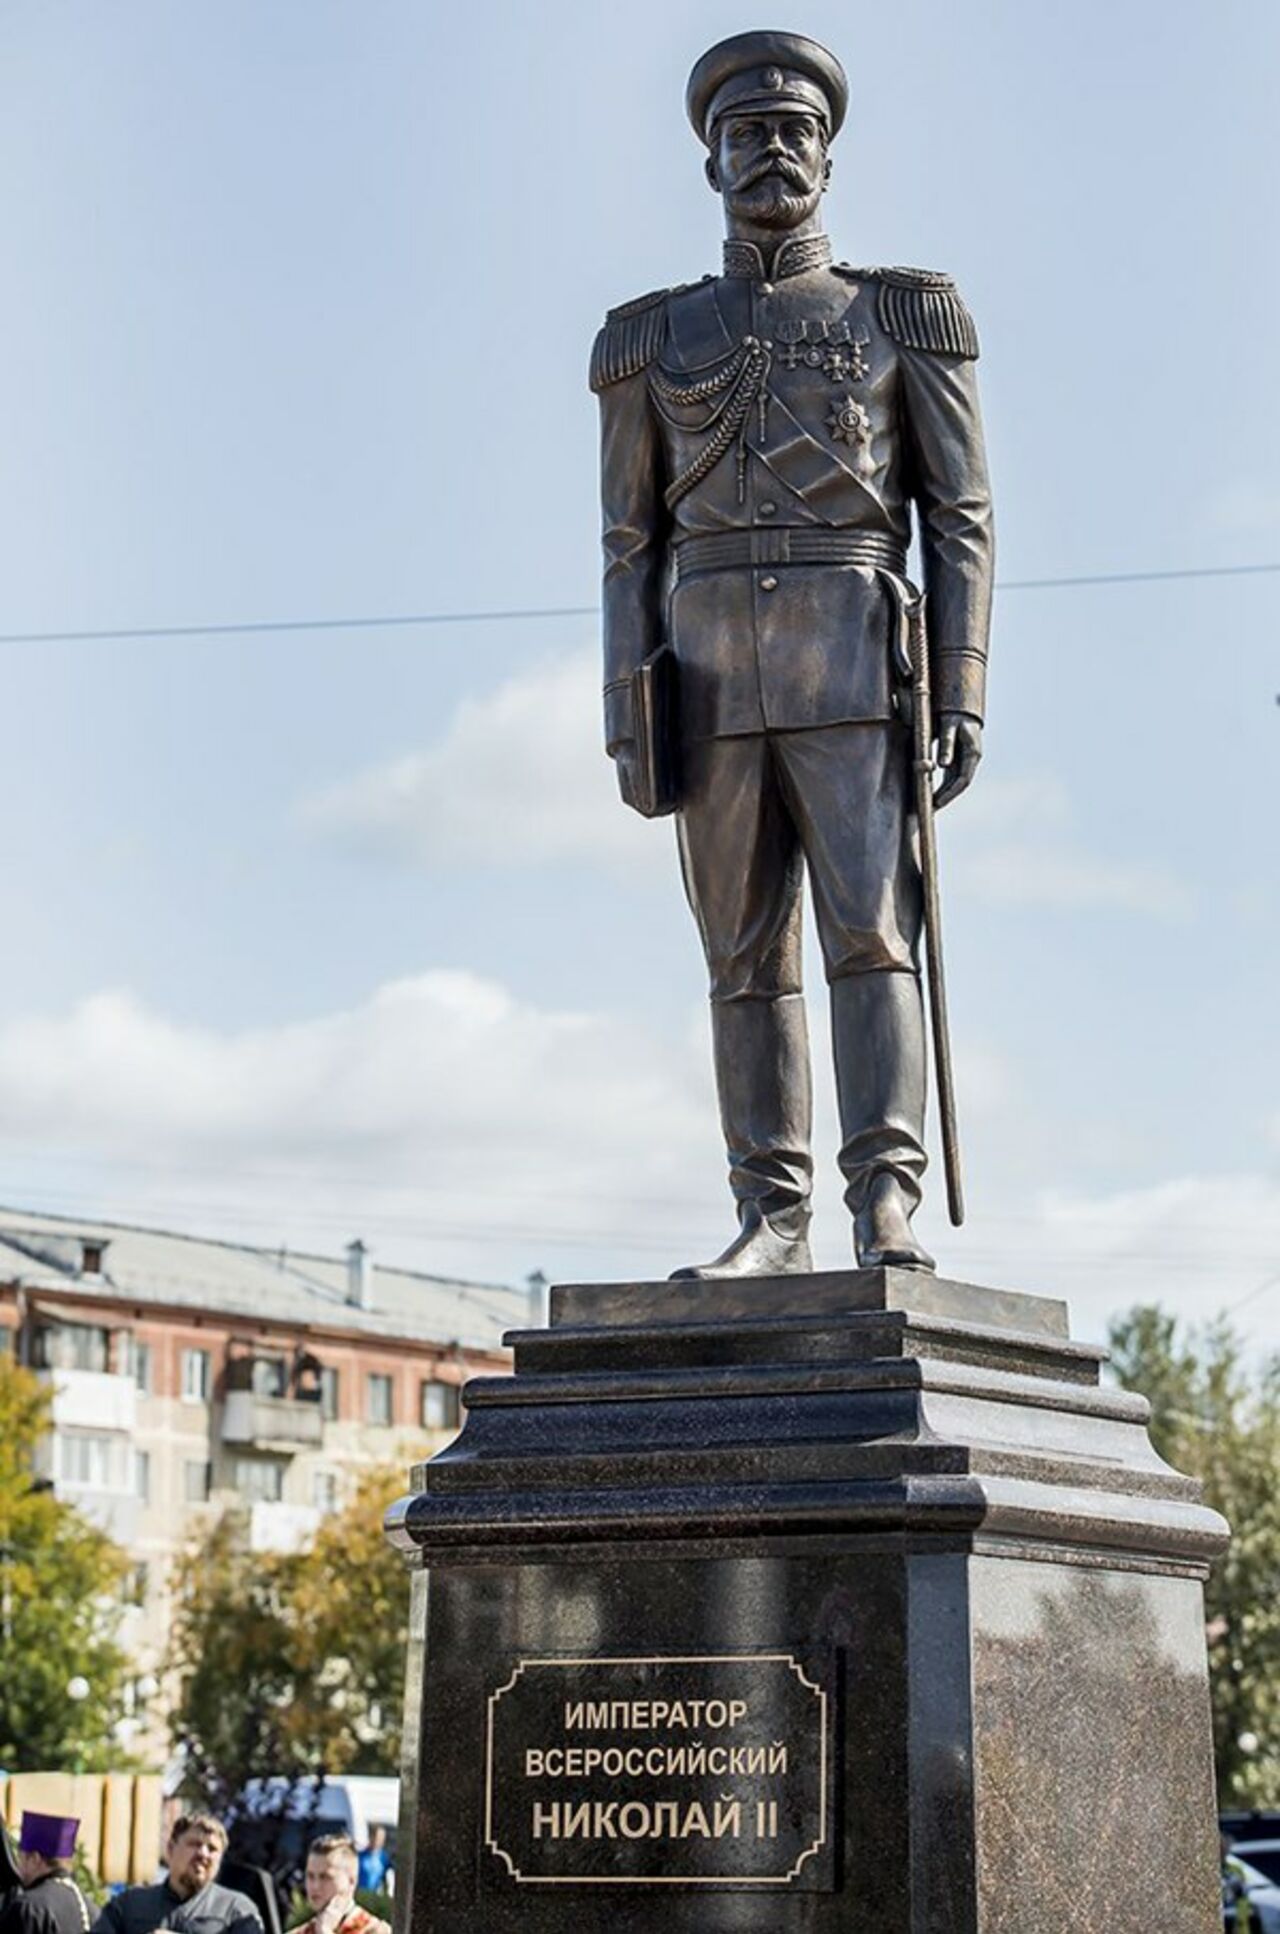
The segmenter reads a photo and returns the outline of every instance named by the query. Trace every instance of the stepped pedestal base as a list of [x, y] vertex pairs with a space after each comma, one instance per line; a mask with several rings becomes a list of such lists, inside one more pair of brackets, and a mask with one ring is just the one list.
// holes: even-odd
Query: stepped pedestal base
[[880, 1269], [746, 1282], [566, 1286], [553, 1291], [550, 1329], [515, 1337], [516, 1375], [469, 1385], [467, 1426], [390, 1515], [390, 1534], [418, 1567], [399, 1890], [405, 1934], [541, 1934], [542, 1930], [790, 1934], [1217, 1934], [1220, 1923], [1201, 1579], [1227, 1530], [1149, 1445], [1144, 1400], [1100, 1385], [1101, 1350], [1070, 1341], [1063, 1304]]

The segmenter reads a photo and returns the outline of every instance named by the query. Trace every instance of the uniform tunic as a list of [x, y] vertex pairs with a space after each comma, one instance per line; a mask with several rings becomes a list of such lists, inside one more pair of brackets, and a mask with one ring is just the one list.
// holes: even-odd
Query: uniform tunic
[[[881, 968], [914, 971], [920, 915], [912, 845], [906, 733], [821, 736], [826, 727], [897, 724], [906, 680], [901, 624], [908, 545], [917, 533], [924, 567], [934, 708], [982, 718], [994, 550], [990, 497], [974, 371], [977, 333], [949, 277], [928, 271], [859, 269], [832, 263], [825, 235], [786, 241], [768, 271], [755, 245], [729, 240], [724, 274], [613, 311], [596, 343], [591, 377], [601, 402], [606, 740], [632, 738], [630, 674], [664, 641], [677, 653], [685, 774], [680, 846], [687, 888], [707, 951], [714, 1000], [797, 992], [801, 856], [808, 862], [829, 978]], [[711, 749], [724, 740], [757, 739], [757, 745]]]
[[[832, 263], [824, 235], [784, 243], [766, 281], [760, 254], [750, 243], [726, 243], [726, 274], [623, 306], [598, 337], [591, 376], [601, 400], [606, 711], [611, 739], [629, 735], [624, 692], [628, 675], [667, 636], [680, 658], [684, 730], [696, 737], [890, 719], [894, 713], [893, 608], [877, 566], [902, 570], [915, 523], [921, 541], [936, 708], [982, 716], [993, 557], [991, 505], [974, 371], [977, 335], [949, 277], [928, 271], [859, 269]], [[864, 545], [863, 561], [841, 561], [843, 541]]]

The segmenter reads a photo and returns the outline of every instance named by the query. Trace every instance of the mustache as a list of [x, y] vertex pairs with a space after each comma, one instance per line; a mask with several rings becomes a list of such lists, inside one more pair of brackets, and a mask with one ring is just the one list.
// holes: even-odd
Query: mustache
[[809, 187], [808, 177], [800, 166], [786, 157], [774, 157], [758, 166], [741, 179], [738, 185], [739, 191], [744, 191], [775, 175], [802, 192]]

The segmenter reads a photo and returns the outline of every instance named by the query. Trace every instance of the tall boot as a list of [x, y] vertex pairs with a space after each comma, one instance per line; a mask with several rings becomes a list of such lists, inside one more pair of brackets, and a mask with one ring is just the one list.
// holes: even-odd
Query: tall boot
[[861, 1267], [892, 1265], [932, 1269], [935, 1264], [913, 1235], [910, 1219], [921, 1199], [921, 1179], [927, 1160], [923, 1139], [926, 1086], [926, 1051], [920, 982], [913, 973], [878, 970], [841, 977], [831, 984], [832, 1031], [842, 1137], [839, 1164], [846, 1183], [845, 1198], [854, 1219], [855, 1250]]
[[812, 1177], [811, 1139], [812, 1085], [806, 1016], [802, 994], [712, 1002], [713, 1052], [722, 1123], [740, 1229], [733, 1242], [711, 1263], [676, 1270], [675, 1279], [807, 1273], [813, 1268], [808, 1239]]

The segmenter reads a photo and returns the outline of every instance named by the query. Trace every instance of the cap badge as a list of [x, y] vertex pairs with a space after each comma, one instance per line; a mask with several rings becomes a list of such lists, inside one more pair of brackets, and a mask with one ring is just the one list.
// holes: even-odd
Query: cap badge
[[762, 71], [760, 79], [763, 89], [769, 92], [778, 92], [785, 86], [783, 71], [776, 66], [769, 66]]

